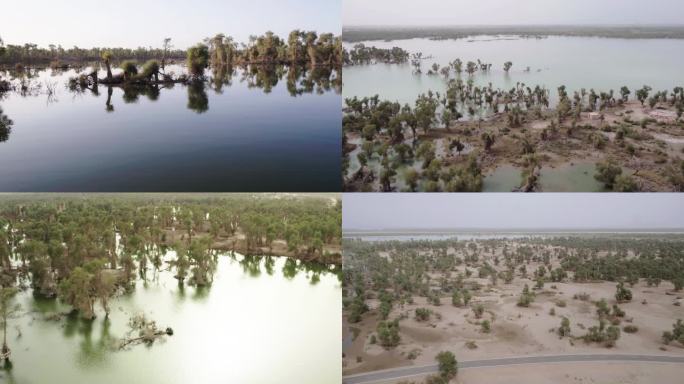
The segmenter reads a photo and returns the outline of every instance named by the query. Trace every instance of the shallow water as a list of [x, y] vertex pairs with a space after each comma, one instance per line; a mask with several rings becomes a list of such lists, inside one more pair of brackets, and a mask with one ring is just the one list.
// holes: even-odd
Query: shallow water
[[591, 162], [579, 162], [577, 163], [560, 165], [554, 168], [544, 167], [541, 169], [539, 182], [542, 191], [551, 192], [598, 192], [605, 191], [604, 185], [594, 178], [596, 171], [595, 163]]
[[[429, 76], [425, 73], [434, 62], [443, 66], [457, 58], [464, 62], [481, 60], [492, 65], [492, 70], [485, 74], [478, 72], [472, 77], [476, 85], [486, 85], [491, 82], [494, 88], [510, 89], [520, 81], [533, 88], [537, 84], [551, 90], [552, 100], [557, 96], [556, 88], [565, 84], [570, 94], [582, 88], [608, 91], [612, 88], [617, 94], [621, 86], [627, 86], [633, 91], [630, 97], [634, 98], [634, 90], [644, 85], [650, 85], [655, 90], [668, 90], [684, 84], [684, 73], [681, 69], [681, 64], [684, 60], [684, 40], [666, 39], [620, 39], [577, 37], [550, 37], [543, 39], [490, 40], [493, 36], [480, 36], [470, 39], [446, 40], [413, 39], [407, 40], [363, 42], [367, 46], [375, 46], [381, 48], [401, 47], [411, 53], [422, 52], [424, 56], [433, 56], [422, 61], [422, 75], [414, 75], [410, 63], [398, 65], [381, 64], [344, 67], [343, 97], [379, 95], [383, 98], [413, 105], [417, 96], [430, 90], [443, 92], [446, 88], [446, 83], [441, 75]], [[503, 63], [512, 60], [513, 66], [508, 75], [503, 71]], [[345, 43], [345, 48], [350, 49], [354, 44]], [[465, 81], [469, 76], [464, 72], [461, 76]]]
[[[594, 177], [596, 170], [595, 163], [591, 162], [577, 162], [562, 164], [553, 168], [546, 166], [540, 170], [539, 184], [541, 191], [546, 192], [598, 192], [605, 191], [603, 184], [597, 181]], [[521, 186], [521, 169], [511, 165], [501, 165], [485, 176], [483, 184], [483, 192], [509, 192]]]
[[521, 186], [521, 170], [511, 165], [501, 165], [493, 171], [485, 176], [483, 182], [483, 192], [510, 192]]
[[[234, 258], [219, 255], [219, 264], [211, 287], [203, 289], [187, 287], [181, 290], [170, 272], [161, 272], [158, 281], [138, 282], [134, 292], [111, 301], [112, 312], [108, 321], [97, 304], [97, 318], [90, 322], [71, 317], [56, 321], [44, 320], [45, 314], [68, 310], [56, 300], [34, 299], [29, 290], [18, 295], [23, 315], [9, 324], [8, 342], [12, 350], [12, 367], [10, 371], [0, 370], [0, 382], [26, 384], [59, 383], [301, 383], [339, 383], [341, 379], [341, 286], [337, 275], [324, 269], [312, 269], [292, 259], [274, 258], [245, 258], [239, 255]], [[142, 312], [162, 327], [172, 326], [174, 335], [148, 346], [138, 345], [124, 351], [114, 351], [109, 347], [112, 340], [125, 335], [129, 316]]]
[[[31, 73], [33, 85], [42, 84], [42, 88], [24, 95], [14, 91], [0, 100], [3, 111], [14, 123], [8, 138], [0, 146], [0, 189], [6, 191], [340, 191], [340, 93], [334, 82], [338, 74], [334, 71], [288, 71], [287, 67], [265, 68], [260, 67], [216, 73], [206, 72], [210, 80], [202, 86], [177, 85], [158, 89], [136, 89], [111, 88], [111, 102], [107, 103], [109, 88], [101, 85], [96, 91], [74, 92], [67, 89], [68, 78], [77, 74], [73, 69], [62, 73], [48, 69]], [[47, 94], [46, 83], [53, 84], [56, 92], [49, 98]], [[3, 72], [4, 79], [16, 75], [15, 84], [26, 77]], [[175, 65], [166, 69], [180, 74], [185, 69]]]

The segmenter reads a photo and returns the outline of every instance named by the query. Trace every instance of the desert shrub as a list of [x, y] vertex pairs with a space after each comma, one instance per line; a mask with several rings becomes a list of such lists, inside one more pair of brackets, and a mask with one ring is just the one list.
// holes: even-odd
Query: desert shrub
[[430, 316], [433, 312], [429, 309], [425, 308], [419, 308], [415, 309], [415, 319], [418, 321], [425, 321], [429, 320]]
[[623, 327], [623, 331], [627, 333], [634, 333], [638, 332], [638, 327], [633, 325], [626, 325]]
[[491, 331], [491, 325], [489, 320], [483, 320], [481, 324], [481, 331], [484, 333], [490, 333]]
[[474, 314], [477, 319], [481, 318], [484, 312], [484, 308], [482, 304], [478, 304], [471, 307]]
[[378, 323], [377, 330], [378, 338], [380, 341], [380, 345], [386, 348], [390, 348], [394, 347], [398, 345], [400, 340], [399, 329], [399, 323], [397, 319], [393, 321], [381, 321]]
[[410, 360], [414, 360], [421, 354], [421, 350], [416, 348], [417, 349], [413, 349], [408, 353], [407, 358]]
[[597, 181], [602, 182], [607, 188], [612, 189], [615, 183], [616, 178], [622, 174], [622, 168], [612, 160], [608, 160], [604, 162], [600, 162], [596, 163], [596, 173], [594, 177]]
[[564, 337], [570, 335], [571, 330], [570, 327], [570, 322], [568, 318], [564, 317], [563, 317], [561, 321], [561, 324], [557, 331], [557, 332], [560, 337]]

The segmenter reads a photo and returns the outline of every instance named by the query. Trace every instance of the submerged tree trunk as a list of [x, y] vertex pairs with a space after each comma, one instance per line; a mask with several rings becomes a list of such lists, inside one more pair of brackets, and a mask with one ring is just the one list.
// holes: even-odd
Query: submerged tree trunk
[[108, 60], [106, 60], [105, 63], [107, 70], [107, 79], [110, 80], [111, 80], [113, 76], [112, 75], [110, 61]]

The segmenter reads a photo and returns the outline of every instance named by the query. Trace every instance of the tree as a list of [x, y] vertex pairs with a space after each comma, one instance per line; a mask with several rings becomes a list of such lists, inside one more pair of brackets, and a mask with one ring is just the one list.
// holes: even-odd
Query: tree
[[513, 65], [514, 64], [510, 61], [508, 61], [504, 63], [504, 70], [507, 74], [511, 68]]
[[399, 323], [397, 319], [393, 321], [381, 321], [379, 322], [376, 330], [380, 341], [380, 345], [388, 349], [395, 347], [399, 344], [400, 339], [399, 330]]
[[628, 87], [624, 86], [622, 86], [620, 92], [622, 101], [624, 102], [628, 101], [629, 96], [631, 92]]
[[103, 60], [107, 70], [107, 79], [110, 80], [112, 79], [111, 64], [112, 55], [111, 51], [103, 51], [101, 55], [102, 60]]
[[486, 152], [489, 152], [491, 148], [495, 142], [496, 138], [495, 135], [488, 132], [484, 132], [481, 136], [483, 141], [484, 147]]
[[649, 94], [652, 89], [651, 87], [644, 85], [642, 88], [636, 91], [636, 95], [642, 106], [644, 105], [644, 103], [648, 98]]
[[625, 284], [621, 282], [617, 284], [615, 297], [618, 302], [627, 302], [632, 300], [632, 294], [631, 290], [630, 290], [623, 285]]
[[562, 338], [562, 337], [569, 336], [571, 332], [569, 319], [566, 317], [562, 317], [561, 322], [561, 324], [557, 331], [558, 335]]
[[3, 332], [3, 345], [0, 354], [5, 354], [9, 353], [9, 348], [7, 344], [7, 326], [9, 319], [21, 309], [21, 305], [13, 303], [14, 297], [18, 291], [15, 287], [2, 287], [0, 290], [0, 314], [2, 322]]
[[606, 161], [596, 163], [596, 173], [594, 176], [595, 180], [602, 182], [607, 188], [612, 189], [615, 183], [616, 177], [622, 174], [622, 169], [614, 160], [610, 159]]
[[439, 370], [439, 374], [442, 379], [446, 381], [453, 379], [456, 375], [458, 370], [458, 366], [457, 361], [453, 353], [449, 351], [441, 351], [436, 357], [438, 364]]
[[529, 307], [529, 306], [534, 300], [534, 295], [531, 293], [527, 284], [525, 284], [523, 291], [520, 296], [518, 301], [517, 306], [524, 307]]
[[173, 47], [171, 43], [172, 38], [166, 37], [168, 38], [164, 38], [162, 48], [163, 50], [161, 62], [161, 69], [165, 68], [167, 56], [169, 52]]
[[187, 54], [187, 64], [188, 70], [191, 76], [198, 78], [204, 75], [204, 71], [208, 64], [209, 58], [209, 54], [208, 47], [203, 44], [199, 44], [195, 46], [188, 49]]
[[125, 81], [129, 81], [132, 80], [133, 76], [137, 75], [138, 74], [137, 65], [134, 61], [128, 60], [127, 60], [121, 63], [120, 67], [123, 71]]

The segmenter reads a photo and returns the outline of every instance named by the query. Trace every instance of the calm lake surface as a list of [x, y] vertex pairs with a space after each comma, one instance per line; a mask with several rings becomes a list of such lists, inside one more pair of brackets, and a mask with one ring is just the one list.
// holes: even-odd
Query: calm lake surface
[[[30, 86], [42, 85], [24, 95], [13, 91], [0, 100], [4, 114], [14, 122], [7, 140], [0, 144], [0, 190], [7, 191], [261, 191], [340, 191], [340, 87], [336, 71], [325, 70], [289, 72], [287, 67], [265, 68], [257, 67], [218, 74], [207, 71], [209, 81], [203, 86], [177, 85], [158, 89], [126, 89], [113, 86], [108, 104], [108, 87], [100, 85], [96, 94], [90, 90], [75, 92], [67, 89], [68, 79], [76, 75], [76, 71], [57, 72], [49, 69], [31, 72]], [[2, 77], [17, 83], [26, 77], [4, 72]], [[166, 67], [177, 74], [185, 71], [181, 66]], [[47, 84], [54, 85], [55, 93], [49, 98]]]
[[[184, 383], [296, 383], [341, 383], [341, 284], [337, 274], [324, 267], [315, 268], [287, 258], [261, 258], [220, 256], [212, 287], [202, 289], [187, 287], [180, 289], [171, 272], [161, 272], [157, 281], [142, 282], [138, 282], [134, 291], [112, 301], [110, 319], [106, 320], [100, 306], [96, 305], [97, 318], [91, 322], [69, 317], [59, 320], [45, 320], [47, 314], [69, 310], [55, 300], [35, 299], [29, 290], [19, 294], [18, 299], [22, 306], [21, 317], [12, 321], [8, 329], [8, 342], [12, 350], [12, 370], [0, 370], [0, 382], [24, 384], [63, 383], [158, 383], [163, 384]], [[142, 312], [161, 327], [172, 327], [175, 334], [150, 346], [136, 345], [125, 351], [115, 351], [109, 346], [115, 338], [121, 338], [128, 331], [128, 317]]]
[[[411, 53], [423, 52], [423, 56], [433, 56], [422, 61], [422, 75], [414, 75], [410, 63], [398, 65], [382, 64], [344, 67], [343, 97], [363, 97], [378, 94], [382, 98], [413, 105], [417, 96], [430, 90], [443, 92], [446, 88], [446, 83], [441, 75], [429, 76], [425, 73], [434, 62], [443, 66], [459, 57], [463, 62], [480, 60], [493, 64], [489, 73], [476, 72], [473, 78], [476, 85], [486, 85], [491, 82], [494, 88], [510, 89], [521, 81], [532, 88], [536, 85], [545, 86], [555, 99], [557, 86], [565, 85], [571, 93], [582, 88], [608, 91], [612, 88], [618, 95], [620, 87], [627, 86], [631, 89], [633, 98], [635, 89], [648, 84], [655, 90], [671, 90], [676, 86], [684, 85], [684, 72], [681, 67], [684, 60], [684, 40], [664, 39], [619, 39], [576, 37], [556, 37], [523, 39], [512, 36], [478, 36], [470, 38], [455, 40], [438, 40], [420, 39], [362, 42], [367, 46], [375, 46], [381, 48], [401, 47]], [[503, 71], [503, 63], [512, 60], [513, 66], [508, 75]], [[345, 49], [351, 49], [354, 44], [345, 43]], [[464, 72], [461, 76], [465, 80], [469, 76]]]

